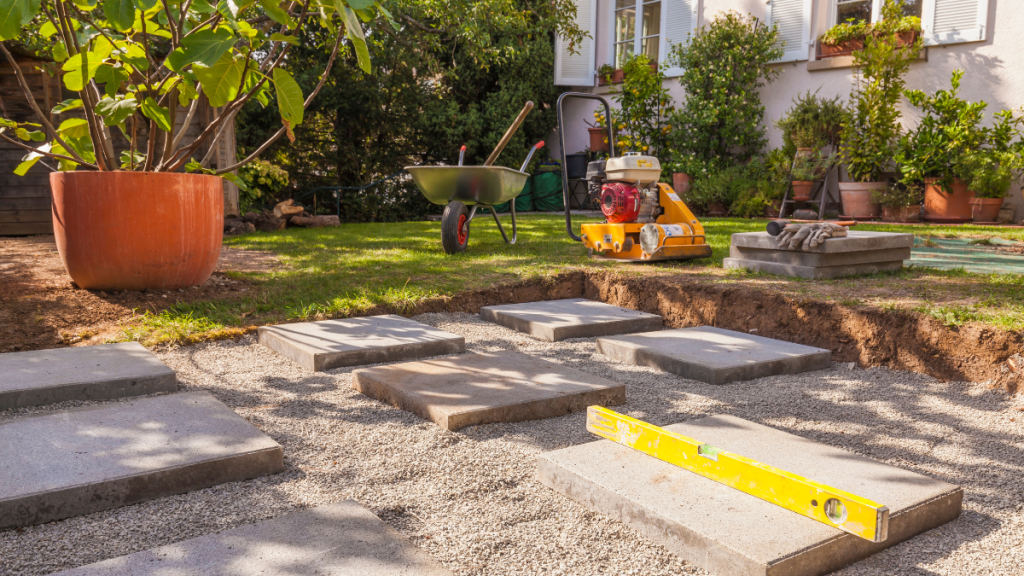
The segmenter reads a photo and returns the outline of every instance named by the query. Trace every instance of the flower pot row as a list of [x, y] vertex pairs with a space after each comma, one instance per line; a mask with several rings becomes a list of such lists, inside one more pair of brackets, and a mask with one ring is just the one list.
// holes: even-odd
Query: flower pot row
[[[1004, 200], [1003, 198], [977, 198], [962, 180], [955, 178], [949, 190], [940, 185], [937, 178], [926, 178], [923, 209], [925, 221], [935, 223], [996, 222]], [[887, 189], [887, 183], [883, 182], [858, 183], [854, 182], [840, 182], [839, 186], [844, 216], [859, 220], [875, 220], [881, 215], [883, 220], [897, 222], [917, 222], [920, 206], [908, 206], [884, 207], [872, 201], [872, 193]]]

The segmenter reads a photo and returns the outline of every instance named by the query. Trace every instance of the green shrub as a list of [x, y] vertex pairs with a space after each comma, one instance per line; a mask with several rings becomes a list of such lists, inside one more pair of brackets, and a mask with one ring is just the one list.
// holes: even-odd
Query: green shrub
[[839, 142], [846, 111], [839, 97], [830, 99], [820, 98], [816, 94], [809, 91], [804, 95], [794, 98], [793, 105], [775, 125], [783, 134], [784, 147], [795, 152], [795, 148], [822, 148]]
[[890, 207], [904, 207], [918, 205], [922, 203], [924, 191], [923, 185], [917, 184], [912, 184], [908, 185], [897, 181], [884, 190], [876, 190], [871, 193], [872, 202]]
[[735, 12], [726, 12], [694, 33], [689, 42], [673, 45], [670, 61], [684, 70], [678, 81], [687, 95], [686, 101], [671, 118], [670, 140], [674, 159], [688, 166], [688, 174], [699, 178], [722, 168], [742, 163], [757, 155], [765, 145], [764, 107], [760, 98], [760, 89], [777, 77], [779, 71], [768, 65], [782, 56], [784, 50], [776, 45], [778, 38], [777, 26], [768, 27], [752, 16], [742, 16]]
[[[844, 123], [842, 135], [843, 157], [850, 175], [857, 182], [878, 181], [893, 157], [895, 147], [901, 135], [899, 103], [905, 82], [904, 76], [924, 43], [920, 38], [911, 46], [901, 46], [896, 33], [890, 32], [884, 34], [870, 35], [865, 39], [865, 48], [855, 53], [855, 86], [850, 99], [851, 110]], [[887, 0], [883, 8], [883, 18], [902, 18], [902, 1]]]
[[663, 72], [653, 70], [649, 58], [644, 54], [638, 54], [627, 59], [623, 64], [624, 78], [623, 83], [612, 88], [613, 99], [620, 107], [612, 110], [612, 119], [616, 153], [620, 155], [626, 152], [633, 151], [654, 155], [667, 159], [666, 137], [670, 126], [667, 122], [672, 100], [664, 86], [665, 76]]
[[239, 196], [240, 208], [243, 214], [260, 203], [273, 203], [277, 198], [278, 194], [289, 185], [289, 175], [287, 171], [268, 161], [256, 160], [239, 168], [239, 178], [244, 181], [244, 187], [239, 187]]
[[978, 198], [1001, 198], [1007, 196], [1010, 187], [1022, 168], [1021, 156], [1011, 152], [1000, 152], [990, 149], [983, 149], [972, 154], [965, 158], [961, 170], [962, 178], [966, 183], [969, 190], [973, 191]]

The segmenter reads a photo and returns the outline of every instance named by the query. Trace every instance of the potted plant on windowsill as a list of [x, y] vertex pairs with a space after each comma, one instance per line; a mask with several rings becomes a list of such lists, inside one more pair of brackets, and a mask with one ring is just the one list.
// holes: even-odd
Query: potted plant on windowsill
[[[850, 111], [843, 125], [842, 140], [842, 155], [852, 182], [838, 182], [845, 217], [857, 219], [873, 219], [878, 217], [881, 207], [871, 200], [872, 192], [885, 190], [889, 184], [882, 177], [892, 161], [895, 146], [901, 135], [899, 104], [905, 82], [904, 77], [922, 44], [920, 39], [910, 46], [901, 46], [894, 31], [883, 35], [868, 35], [864, 49], [855, 53], [855, 84], [849, 101]], [[887, 18], [901, 18], [900, 4], [887, 0], [882, 13]]]
[[917, 223], [920, 218], [921, 203], [923, 192], [923, 186], [919, 184], [908, 185], [903, 183], [896, 183], [884, 190], [877, 190], [872, 192], [872, 201], [882, 206], [882, 220], [886, 222], [905, 223]]
[[921, 19], [915, 16], [902, 16], [903, 1], [893, 2], [899, 11], [885, 14], [882, 20], [873, 25], [863, 21], [848, 20], [829, 29], [817, 41], [816, 59], [823, 59], [850, 55], [864, 48], [866, 37], [871, 36], [884, 36], [895, 35], [896, 46], [913, 46], [922, 32]]
[[[304, 110], [322, 87], [346, 37], [353, 44], [360, 68], [369, 73], [369, 58], [360, 20], [380, 13], [392, 19], [378, 4], [341, 0], [328, 5], [297, 2], [282, 7], [273, 0], [242, 3], [176, 2], [172, 0], [104, 1], [101, 12], [88, 0], [7, 3], [16, 9], [0, 16], [0, 41], [29, 37], [49, 39], [54, 59], [62, 63], [64, 86], [77, 95], [53, 109], [63, 120], [57, 124], [39, 108], [29, 83], [15, 64], [16, 78], [39, 123], [0, 119], [0, 138], [29, 152], [16, 172], [22, 175], [37, 162], [57, 164], [50, 176], [55, 237], [59, 253], [70, 276], [79, 287], [100, 290], [174, 289], [205, 283], [218, 260], [223, 230], [223, 178], [237, 180], [232, 171], [254, 159], [282, 135], [294, 138], [292, 130], [302, 122]], [[238, 164], [209, 168], [214, 149], [242, 106], [253, 98], [265, 103], [275, 97], [283, 126], [266, 142]], [[310, 94], [305, 95], [288, 70], [287, 54], [301, 29], [314, 17], [330, 30], [326, 71]], [[202, 101], [218, 111], [194, 139], [184, 138]], [[14, 60], [6, 45], [0, 42], [0, 51], [12, 65]], [[126, 136], [127, 146], [118, 146], [115, 130]]]
[[[624, 68], [615, 68], [607, 63], [598, 68], [598, 85], [601, 86], [619, 84], [624, 83], [626, 72]], [[653, 73], [658, 71], [658, 62], [650, 62], [649, 65]]]

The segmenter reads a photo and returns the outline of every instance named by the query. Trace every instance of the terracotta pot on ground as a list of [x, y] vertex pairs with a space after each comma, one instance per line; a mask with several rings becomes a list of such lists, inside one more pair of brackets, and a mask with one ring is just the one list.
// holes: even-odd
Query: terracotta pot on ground
[[972, 207], [970, 201], [974, 193], [968, 190], [966, 184], [958, 178], [954, 179], [951, 190], [947, 191], [937, 184], [939, 178], [925, 178], [924, 220], [931, 222], [944, 223], [959, 223], [971, 221], [973, 217]]
[[914, 205], [910, 206], [882, 206], [882, 220], [886, 222], [907, 223], [915, 223], [919, 222], [921, 205]]
[[842, 203], [844, 216], [857, 220], [869, 220], [878, 218], [881, 211], [881, 205], [872, 202], [872, 192], [886, 189], [888, 184], [884, 182], [870, 182], [866, 183], [854, 182], [842, 182], [838, 183]]
[[806, 202], [811, 200], [811, 193], [814, 183], [813, 181], [792, 181], [793, 191], [793, 196], [792, 200], [798, 202]]
[[688, 174], [682, 173], [673, 173], [673, 189], [680, 197], [684, 196], [689, 192], [692, 181], [692, 179]]
[[67, 271], [78, 287], [95, 290], [169, 290], [202, 284], [211, 276], [219, 257], [223, 232], [224, 198], [222, 180], [218, 177], [198, 174], [168, 173], [75, 171], [50, 173], [55, 241]]
[[998, 216], [1004, 202], [1004, 198], [973, 198], [969, 201], [972, 208], [972, 218], [975, 223], [998, 223]]
[[717, 217], [726, 216], [728, 212], [728, 209], [724, 203], [720, 202], [711, 202], [708, 207], [707, 215], [713, 217]]
[[609, 144], [607, 141], [607, 127], [598, 127], [596, 128], [588, 128], [590, 143], [589, 150], [596, 152], [609, 152]]

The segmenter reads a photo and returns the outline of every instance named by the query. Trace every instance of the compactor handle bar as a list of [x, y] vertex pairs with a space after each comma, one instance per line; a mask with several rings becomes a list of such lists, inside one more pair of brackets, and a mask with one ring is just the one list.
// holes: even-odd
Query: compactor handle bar
[[576, 98], [598, 100], [604, 105], [606, 122], [608, 130], [609, 157], [615, 157], [615, 151], [610, 106], [607, 99], [599, 95], [573, 92], [566, 92], [559, 96], [556, 105], [556, 109], [561, 159], [561, 166], [566, 227], [567, 234], [575, 241], [582, 241], [582, 238], [574, 233], [571, 220], [568, 179], [566, 161], [565, 134], [562, 105], [565, 98]]

